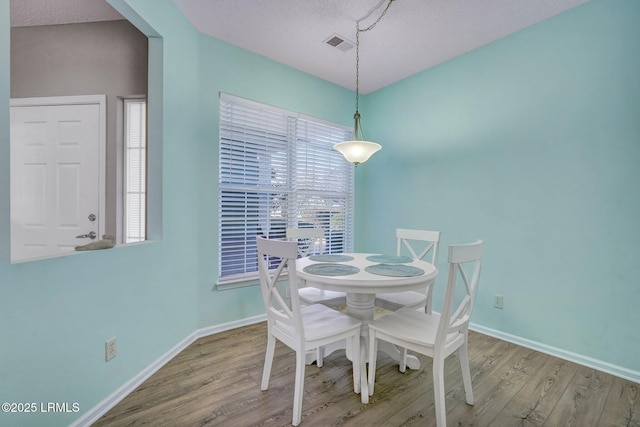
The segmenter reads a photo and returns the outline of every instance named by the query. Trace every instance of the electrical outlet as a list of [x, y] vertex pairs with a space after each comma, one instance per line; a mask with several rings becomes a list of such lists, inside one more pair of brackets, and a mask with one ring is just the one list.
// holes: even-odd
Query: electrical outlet
[[118, 338], [114, 337], [105, 342], [105, 361], [108, 361], [114, 358], [117, 354], [117, 339]]
[[503, 296], [501, 295], [494, 295], [494, 307], [500, 309], [504, 308], [503, 307]]

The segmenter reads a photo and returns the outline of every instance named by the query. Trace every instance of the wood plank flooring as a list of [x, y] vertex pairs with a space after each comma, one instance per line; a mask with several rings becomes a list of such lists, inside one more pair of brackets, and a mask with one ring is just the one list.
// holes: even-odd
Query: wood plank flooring
[[[291, 426], [294, 373], [294, 353], [281, 344], [277, 345], [269, 390], [260, 392], [260, 385], [266, 341], [266, 322], [202, 338], [183, 351], [100, 419], [94, 426]], [[577, 426], [640, 426], [640, 398], [637, 384], [519, 346], [470, 331], [469, 350], [475, 405], [466, 405], [457, 355], [449, 356], [444, 367], [448, 426]], [[419, 356], [422, 368], [400, 373], [396, 364], [381, 352], [378, 364], [375, 391], [368, 405], [361, 405], [360, 396], [353, 393], [351, 365], [341, 350], [327, 357], [322, 368], [312, 365], [306, 366], [302, 423], [304, 427], [347, 426], [436, 426], [430, 358]]]

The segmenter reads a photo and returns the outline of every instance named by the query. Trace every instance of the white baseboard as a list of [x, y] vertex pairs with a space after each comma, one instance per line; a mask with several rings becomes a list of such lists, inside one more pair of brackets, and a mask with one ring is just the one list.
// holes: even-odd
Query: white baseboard
[[221, 332], [261, 322], [266, 320], [266, 314], [223, 324], [199, 329], [190, 334], [150, 365], [107, 397], [85, 413], [78, 419], [69, 425], [72, 427], [82, 427], [89, 426], [97, 421], [107, 412], [121, 401], [178, 354], [198, 339]]
[[[82, 427], [89, 426], [94, 423], [167, 363], [196, 340], [200, 338], [240, 327], [258, 323], [266, 320], [266, 314], [223, 324], [199, 329], [190, 334], [150, 365], [84, 414], [70, 425], [70, 427]], [[469, 328], [474, 331], [566, 360], [604, 372], [640, 384], [640, 372], [628, 369], [595, 359], [530, 340], [472, 323]]]
[[469, 327], [471, 330], [528, 348], [553, 356], [584, 366], [622, 378], [640, 384], [640, 372], [628, 369], [599, 360], [551, 346], [538, 342], [479, 325], [471, 323]]

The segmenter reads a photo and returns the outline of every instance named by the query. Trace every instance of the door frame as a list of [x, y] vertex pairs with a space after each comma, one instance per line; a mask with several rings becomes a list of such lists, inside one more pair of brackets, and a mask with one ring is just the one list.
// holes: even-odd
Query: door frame
[[[54, 106], [89, 105], [98, 105], [99, 109], [99, 140], [98, 153], [99, 157], [98, 164], [99, 169], [98, 174], [98, 192], [99, 204], [97, 225], [98, 229], [98, 238], [102, 238], [102, 234], [104, 234], [106, 221], [105, 217], [106, 213], [106, 131], [107, 121], [106, 98], [105, 94], [87, 95], [23, 98], [10, 98], [10, 107]], [[15, 260], [11, 259], [11, 263], [29, 261], [37, 259], [52, 258], [68, 255], [76, 252], [70, 252], [38, 258]], [[12, 195], [9, 199], [14, 199]], [[12, 186], [10, 185], [12, 194]]]

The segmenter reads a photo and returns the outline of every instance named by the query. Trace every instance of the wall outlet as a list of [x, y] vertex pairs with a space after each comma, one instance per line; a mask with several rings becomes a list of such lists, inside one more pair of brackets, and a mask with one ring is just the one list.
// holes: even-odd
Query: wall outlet
[[503, 307], [503, 296], [501, 295], [494, 295], [494, 307], [500, 309], [504, 308]]
[[105, 342], [105, 361], [108, 361], [114, 358], [117, 354], [117, 339], [118, 338], [114, 337]]

